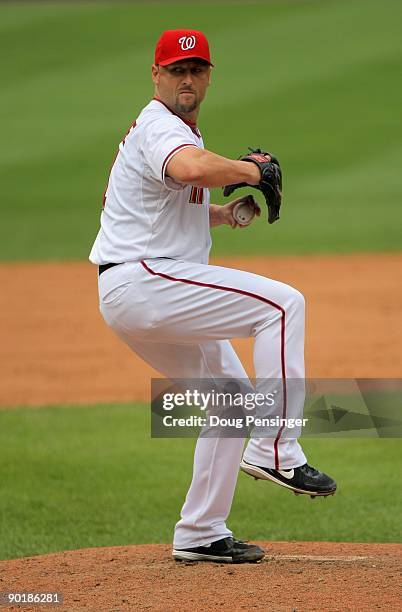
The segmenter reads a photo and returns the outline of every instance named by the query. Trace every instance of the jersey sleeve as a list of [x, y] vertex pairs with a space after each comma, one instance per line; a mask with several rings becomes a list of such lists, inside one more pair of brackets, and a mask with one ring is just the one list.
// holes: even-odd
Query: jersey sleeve
[[183, 189], [184, 185], [167, 176], [166, 169], [169, 162], [177, 153], [185, 148], [193, 146], [198, 146], [190, 131], [174, 117], [170, 117], [166, 119], [154, 121], [146, 126], [144, 126], [143, 153], [147, 164], [155, 178], [163, 183], [168, 189], [177, 190]]

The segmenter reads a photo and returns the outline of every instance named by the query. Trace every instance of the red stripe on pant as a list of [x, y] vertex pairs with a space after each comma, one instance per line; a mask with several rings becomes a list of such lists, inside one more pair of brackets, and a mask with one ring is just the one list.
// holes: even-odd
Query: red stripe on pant
[[[285, 420], [287, 412], [287, 397], [286, 374], [285, 351], [285, 344], [286, 318], [284, 308], [272, 301], [256, 294], [243, 290], [231, 287], [222, 286], [180, 278], [176, 278], [166, 274], [153, 271], [143, 260], [139, 263], [152, 275], [157, 276], [176, 282], [180, 282], [191, 285], [200, 286], [241, 294], [258, 300], [268, 304], [281, 312], [281, 368], [283, 395], [283, 405], [282, 418]], [[285, 425], [282, 425], [278, 432], [274, 442], [275, 469], [279, 469], [278, 443]]]

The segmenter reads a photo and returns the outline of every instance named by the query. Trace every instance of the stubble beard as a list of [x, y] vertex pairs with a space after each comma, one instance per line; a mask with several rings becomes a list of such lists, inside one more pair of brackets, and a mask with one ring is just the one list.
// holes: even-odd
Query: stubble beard
[[176, 99], [175, 110], [177, 113], [181, 113], [185, 114], [190, 113], [197, 109], [198, 105], [198, 100], [196, 96], [194, 96], [194, 98], [193, 102], [185, 104], [184, 103], [180, 103], [178, 99]]

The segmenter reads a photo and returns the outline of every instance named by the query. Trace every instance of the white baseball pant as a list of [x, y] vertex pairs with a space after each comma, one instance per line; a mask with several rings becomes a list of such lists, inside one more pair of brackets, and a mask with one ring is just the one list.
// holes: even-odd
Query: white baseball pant
[[[239, 337], [254, 337], [254, 363], [256, 379], [271, 379], [304, 378], [304, 299], [300, 292], [285, 284], [246, 271], [164, 258], [157, 258], [117, 265], [105, 271], [99, 278], [100, 310], [106, 322], [133, 351], [167, 378], [193, 379], [200, 378], [249, 378], [228, 339]], [[174, 548], [202, 546], [232, 534], [226, 525], [235, 489], [244, 442], [242, 438], [199, 437], [195, 448], [193, 478], [174, 533]], [[307, 460], [297, 439], [273, 438], [251, 438], [244, 453], [245, 461], [265, 467], [286, 469], [303, 465]]]

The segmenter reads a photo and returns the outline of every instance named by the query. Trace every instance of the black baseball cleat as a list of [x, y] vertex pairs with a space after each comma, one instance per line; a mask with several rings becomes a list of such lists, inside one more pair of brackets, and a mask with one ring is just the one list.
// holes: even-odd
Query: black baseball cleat
[[205, 561], [225, 563], [255, 563], [261, 560], [265, 555], [264, 550], [253, 544], [248, 544], [240, 540], [235, 539], [231, 537], [226, 537], [207, 545], [198, 547], [185, 549], [173, 549], [172, 555], [175, 560], [182, 561]]
[[337, 487], [336, 482], [330, 477], [324, 473], [317, 470], [306, 463], [302, 466], [285, 470], [276, 470], [271, 468], [261, 467], [247, 462], [243, 459], [240, 464], [241, 470], [257, 479], [269, 480], [291, 490], [296, 494], [306, 494], [312, 497], [333, 495]]

